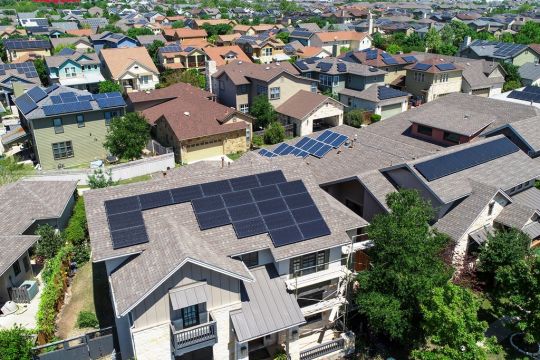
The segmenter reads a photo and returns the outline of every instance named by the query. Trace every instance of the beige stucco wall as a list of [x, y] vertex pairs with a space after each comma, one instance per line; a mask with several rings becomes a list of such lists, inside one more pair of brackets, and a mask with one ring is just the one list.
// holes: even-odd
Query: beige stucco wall
[[[288, 75], [282, 75], [277, 78], [271, 82], [268, 83], [268, 94], [270, 103], [276, 108], [285, 102], [291, 97], [301, 90], [311, 91], [311, 80], [307, 79], [299, 78]], [[270, 87], [280, 87], [280, 98], [274, 100], [270, 99]], [[253, 99], [256, 95], [256, 84], [253, 84], [252, 87]]]
[[416, 71], [412, 70], [406, 70], [406, 91], [419, 97], [423, 97], [425, 102], [428, 102], [434, 100], [440, 96], [450, 93], [459, 92], [461, 91], [462, 81], [462, 75], [460, 71], [447, 72], [448, 76], [448, 81], [444, 82], [440, 82], [439, 80], [442, 74], [435, 74], [423, 72], [424, 74], [424, 81], [416, 81], [414, 77]]
[[134, 345], [135, 356], [137, 360], [172, 359], [172, 352], [173, 352], [171, 340], [171, 332], [169, 324], [163, 324], [152, 327], [142, 330], [135, 330], [132, 334]]
[[43, 57], [47, 56], [51, 56], [50, 50], [30, 50], [26, 51], [22, 50], [19, 50], [15, 51], [7, 51], [8, 57], [10, 61], [13, 61], [27, 55], [35, 55]]
[[528, 49], [527, 49], [513, 59], [513, 64], [517, 66], [520, 66], [528, 62], [537, 62], [538, 58], [538, 57], [535, 53]]

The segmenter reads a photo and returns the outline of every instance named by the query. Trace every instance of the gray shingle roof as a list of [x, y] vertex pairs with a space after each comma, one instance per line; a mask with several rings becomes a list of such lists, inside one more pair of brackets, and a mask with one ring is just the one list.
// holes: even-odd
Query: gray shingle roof
[[540, 65], [537, 63], [525, 63], [518, 68], [518, 71], [521, 77], [522, 78], [528, 80], [535, 81], [539, 79], [540, 79]]
[[512, 200], [517, 203], [519, 203], [532, 209], [540, 209], [540, 190], [534, 187], [532, 187], [527, 189], [512, 196]]
[[518, 121], [511, 123], [510, 125], [529, 146], [536, 152], [540, 151], [540, 133], [539, 129], [540, 123], [540, 116], [530, 118]]
[[519, 203], [511, 203], [503, 208], [502, 212], [496, 217], [495, 221], [503, 225], [521, 230], [525, 224], [529, 221], [536, 211], [536, 210], [523, 205]]
[[377, 200], [384, 209], [389, 210], [389, 209], [386, 203], [386, 199], [387, 195], [397, 190], [380, 171], [374, 170], [358, 175], [360, 181], [374, 198]]

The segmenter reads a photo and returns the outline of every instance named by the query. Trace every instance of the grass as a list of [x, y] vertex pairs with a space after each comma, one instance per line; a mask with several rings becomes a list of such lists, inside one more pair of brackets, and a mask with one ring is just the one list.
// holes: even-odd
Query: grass
[[139, 182], [150, 180], [152, 178], [151, 175], [142, 175], [140, 176], [139, 176], [127, 179], [120, 180], [118, 181], [118, 185], [124, 185]]
[[228, 154], [226, 156], [233, 161], [235, 161], [239, 159], [244, 153], [242, 152], [238, 152], [234, 153]]

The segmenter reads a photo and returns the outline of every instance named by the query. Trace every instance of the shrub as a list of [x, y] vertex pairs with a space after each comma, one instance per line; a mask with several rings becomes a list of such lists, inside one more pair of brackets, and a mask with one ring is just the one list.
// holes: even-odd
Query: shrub
[[360, 128], [363, 122], [363, 110], [357, 109], [352, 109], [354, 110], [347, 111], [345, 114], [345, 123], [350, 126], [357, 128]]
[[97, 328], [99, 327], [99, 323], [95, 313], [88, 311], [82, 311], [78, 313], [77, 324], [78, 328]]
[[286, 360], [289, 358], [284, 350], [279, 350], [274, 354], [273, 359], [274, 360]]
[[87, 179], [88, 184], [91, 189], [103, 188], [112, 186], [117, 185], [117, 182], [112, 179], [112, 171], [110, 170], [104, 173], [103, 169], [99, 168], [100, 169], [96, 169], [92, 175], [88, 175], [88, 181]]
[[47, 224], [38, 227], [36, 234], [40, 236], [36, 249], [36, 254], [46, 259], [50, 259], [54, 257], [57, 253], [64, 243], [64, 241], [60, 233], [59, 233], [51, 226]]
[[90, 253], [89, 240], [87, 228], [87, 223], [83, 198], [79, 197], [74, 207], [72, 215], [64, 232], [64, 237], [67, 242], [73, 245], [73, 259], [79, 266], [90, 260]]
[[274, 122], [270, 124], [270, 126], [265, 130], [264, 135], [264, 142], [267, 144], [276, 144], [283, 141], [285, 137], [285, 130], [282, 124], [278, 123], [279, 122]]
[[31, 351], [33, 345], [31, 339], [31, 332], [18, 325], [13, 325], [15, 326], [9, 329], [0, 330], [0, 359], [5, 360], [29, 360], [32, 358]]
[[258, 147], [262, 146], [264, 144], [264, 140], [262, 136], [258, 135], [253, 135], [253, 141], [252, 139], [253, 145], [254, 145]]
[[375, 123], [381, 120], [381, 115], [376, 114], [372, 114], [370, 118], [371, 122], [374, 123]]

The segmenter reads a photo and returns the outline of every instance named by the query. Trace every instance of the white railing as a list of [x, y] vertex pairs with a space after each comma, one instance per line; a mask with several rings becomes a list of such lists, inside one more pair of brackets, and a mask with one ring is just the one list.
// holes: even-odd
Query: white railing
[[212, 321], [196, 326], [192, 327], [182, 330], [175, 330], [171, 323], [171, 328], [175, 350], [181, 350], [188, 347], [213, 340], [217, 341], [216, 321]]

